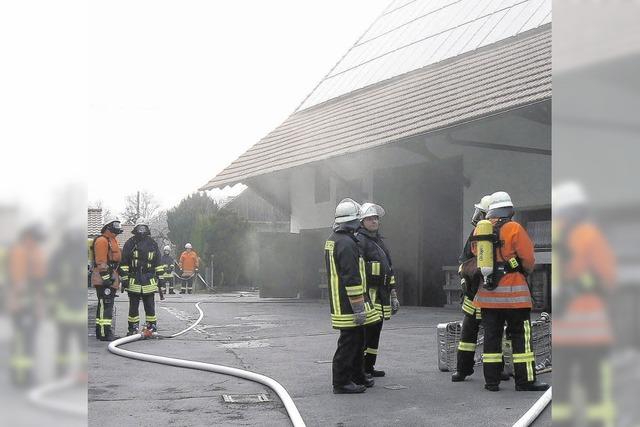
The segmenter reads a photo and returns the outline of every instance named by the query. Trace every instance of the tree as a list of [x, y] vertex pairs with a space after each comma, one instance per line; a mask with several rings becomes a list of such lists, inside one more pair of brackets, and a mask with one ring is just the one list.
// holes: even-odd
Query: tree
[[128, 195], [126, 198], [126, 202], [125, 209], [122, 213], [123, 218], [125, 223], [135, 224], [141, 217], [148, 220], [156, 213], [160, 206], [159, 205], [152, 194], [146, 191], [137, 191], [136, 193]]
[[98, 201], [89, 202], [88, 207], [94, 209], [102, 209], [102, 213], [103, 219], [105, 219], [111, 216], [111, 211], [109, 208], [105, 207], [103, 201], [101, 200], [96, 200]]
[[248, 223], [240, 218], [233, 212], [226, 210], [220, 210], [212, 199], [204, 193], [195, 193], [181, 201], [179, 205], [167, 212], [167, 220], [169, 231], [168, 235], [171, 241], [182, 247], [190, 241], [202, 260], [204, 265], [208, 265], [213, 256], [216, 283], [220, 284], [222, 276], [225, 285], [236, 286], [241, 282], [248, 251], [247, 246], [247, 234], [249, 230]]

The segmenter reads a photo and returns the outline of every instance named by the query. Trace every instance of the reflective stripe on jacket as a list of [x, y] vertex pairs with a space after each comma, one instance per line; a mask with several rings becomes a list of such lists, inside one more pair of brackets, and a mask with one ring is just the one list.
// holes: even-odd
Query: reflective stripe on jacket
[[332, 326], [337, 329], [351, 328], [357, 326], [351, 305], [349, 297], [364, 297], [365, 307], [366, 316], [365, 325], [372, 324], [380, 321], [380, 316], [374, 308], [367, 294], [367, 286], [364, 260], [361, 256], [354, 236], [345, 231], [335, 231], [325, 243], [325, 259], [328, 282], [328, 292], [330, 304]]

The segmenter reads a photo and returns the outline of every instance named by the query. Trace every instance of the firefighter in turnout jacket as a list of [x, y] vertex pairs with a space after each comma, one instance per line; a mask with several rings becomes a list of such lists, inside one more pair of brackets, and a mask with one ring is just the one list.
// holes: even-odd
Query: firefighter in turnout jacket
[[159, 278], [160, 286], [165, 287], [165, 293], [175, 294], [174, 289], [174, 279], [173, 275], [174, 265], [175, 261], [170, 254], [171, 249], [169, 245], [165, 245], [163, 249], [163, 253], [161, 259], [161, 263], [164, 269]]
[[117, 235], [122, 233], [121, 222], [116, 218], [112, 218], [107, 220], [101, 231], [102, 234], [95, 239], [93, 243], [93, 255], [94, 259], [91, 280], [92, 285], [96, 288], [96, 293], [98, 300], [96, 319], [96, 338], [103, 341], [111, 341], [116, 339], [111, 328], [113, 311], [114, 298], [119, 287], [119, 274], [118, 270], [122, 254], [116, 238]]
[[337, 348], [333, 358], [332, 371], [333, 392], [337, 394], [346, 393], [361, 393], [374, 384], [374, 380], [366, 377], [364, 370], [365, 327], [380, 322], [380, 317], [368, 298], [364, 258], [360, 254], [356, 238], [354, 234], [359, 227], [359, 204], [351, 199], [344, 199], [336, 207], [333, 233], [325, 243], [325, 256], [332, 326], [340, 331]]
[[[491, 195], [491, 201], [486, 220], [479, 222], [474, 234], [472, 248], [484, 277], [484, 282], [479, 288], [474, 299], [474, 306], [481, 309], [482, 322], [485, 329], [483, 360], [483, 366], [486, 390], [499, 391], [501, 366], [503, 362], [502, 341], [505, 322], [512, 342], [514, 373], [517, 391], [545, 391], [550, 385], [536, 381], [535, 360], [532, 344], [530, 313], [532, 306], [531, 295], [525, 276], [532, 272], [535, 264], [534, 245], [523, 226], [511, 219], [514, 214], [514, 209], [510, 196], [505, 192], [496, 192]], [[492, 257], [492, 272], [483, 264]], [[489, 226], [489, 234], [484, 234], [483, 229]], [[490, 244], [492, 250], [487, 250], [486, 244]]]
[[152, 332], [157, 331], [157, 317], [155, 311], [155, 303], [154, 296], [158, 288], [158, 276], [165, 270], [160, 260], [160, 252], [156, 243], [150, 236], [150, 230], [147, 221], [140, 219], [132, 230], [133, 236], [124, 244], [121, 269], [123, 273], [122, 279], [125, 285], [129, 298], [128, 329], [128, 336], [138, 333], [140, 319], [139, 314], [139, 302], [143, 301], [145, 313], [146, 330]]
[[[475, 355], [481, 319], [481, 310], [475, 307], [473, 303], [479, 285], [482, 280], [482, 276], [478, 270], [475, 257], [471, 250], [473, 231], [472, 231], [459, 258], [460, 265], [459, 270], [463, 294], [462, 309], [464, 315], [461, 332], [461, 337], [457, 350], [457, 362], [456, 371], [451, 375], [452, 382], [460, 382], [474, 373]], [[490, 203], [490, 195], [483, 196], [480, 202], [474, 205], [475, 209], [470, 223], [475, 227], [479, 221], [485, 219]], [[509, 375], [502, 371], [500, 375], [503, 381], [509, 380]]]
[[396, 283], [389, 251], [378, 231], [379, 227], [379, 219], [386, 213], [381, 206], [371, 203], [364, 203], [361, 208], [359, 217], [362, 226], [356, 233], [359, 247], [365, 262], [366, 280], [368, 295], [376, 311], [382, 320], [365, 328], [365, 349], [364, 361], [365, 373], [373, 377], [384, 377], [386, 372], [374, 369], [378, 352], [380, 335], [382, 330], [383, 320], [389, 320], [392, 314], [396, 313], [399, 308], [399, 304], [395, 287]]
[[[612, 385], [613, 377], [610, 355], [614, 342], [613, 329], [607, 304], [607, 298], [615, 288], [616, 278], [616, 262], [612, 251], [602, 232], [590, 218], [587, 197], [581, 186], [573, 182], [567, 182], [552, 189], [553, 216], [553, 298], [555, 314], [553, 328], [553, 351], [557, 360], [568, 361], [566, 366], [574, 368], [554, 371], [554, 380], [559, 385], [554, 392], [552, 407], [552, 418], [554, 426], [573, 426], [581, 413], [585, 417], [587, 426], [608, 426], [616, 424]], [[578, 408], [571, 404], [577, 400], [571, 395], [578, 390], [583, 394], [586, 407]]]

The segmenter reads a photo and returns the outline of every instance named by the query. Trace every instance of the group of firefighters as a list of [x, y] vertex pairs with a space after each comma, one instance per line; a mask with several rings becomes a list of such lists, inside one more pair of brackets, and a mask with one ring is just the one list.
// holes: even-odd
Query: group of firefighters
[[[163, 291], [165, 287], [169, 294], [175, 294], [173, 283], [175, 261], [170, 254], [171, 250], [170, 246], [165, 246], [161, 255], [157, 244], [151, 236], [149, 224], [143, 219], [137, 221], [132, 231], [133, 236], [128, 239], [121, 250], [116, 239], [123, 231], [120, 221], [116, 217], [107, 220], [101, 230], [101, 235], [95, 238], [92, 243], [93, 269], [91, 275], [91, 284], [95, 287], [98, 300], [96, 315], [96, 338], [102, 341], [111, 341], [118, 338], [114, 334], [112, 328], [113, 304], [118, 290], [126, 291], [129, 298], [128, 327], [128, 335], [138, 334], [140, 330], [139, 304], [142, 300], [145, 312], [145, 332], [152, 333], [157, 331], [157, 317], [155, 311], [155, 292], [160, 293], [160, 299], [164, 299]], [[182, 273], [179, 277], [182, 281], [181, 294], [193, 292], [194, 278], [198, 275], [199, 259], [191, 244], [187, 242], [177, 264]]]
[[[526, 277], [533, 271], [535, 261], [533, 243], [524, 227], [512, 219], [515, 212], [510, 196], [506, 192], [500, 191], [484, 197], [476, 206], [472, 221], [475, 228], [469, 237], [460, 259], [461, 282], [464, 293], [462, 308], [465, 315], [458, 351], [457, 368], [451, 380], [459, 383], [472, 373], [480, 323], [485, 329], [483, 363], [486, 390], [498, 392], [500, 382], [509, 378], [503, 371], [502, 341], [506, 323], [507, 338], [512, 342], [515, 389], [519, 391], [544, 391], [550, 386], [536, 379], [535, 356], [533, 349], [530, 316], [532, 301]], [[332, 326], [340, 332], [332, 367], [333, 392], [337, 394], [363, 392], [374, 385], [374, 377], [385, 375], [384, 371], [374, 369], [383, 321], [389, 319], [399, 308], [395, 277], [389, 252], [379, 232], [380, 218], [386, 213], [381, 206], [371, 203], [359, 204], [351, 199], [344, 199], [336, 206], [333, 233], [325, 243], [325, 259], [328, 276]], [[491, 270], [479, 269], [480, 265], [487, 256], [491, 257]], [[483, 253], [485, 243], [490, 243], [488, 253]]]

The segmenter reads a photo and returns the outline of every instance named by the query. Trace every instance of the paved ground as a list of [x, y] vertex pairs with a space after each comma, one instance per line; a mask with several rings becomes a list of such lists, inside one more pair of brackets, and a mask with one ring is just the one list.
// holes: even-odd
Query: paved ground
[[[335, 395], [331, 393], [331, 361], [338, 335], [329, 325], [327, 303], [290, 300], [262, 300], [251, 294], [210, 295], [168, 295], [166, 301], [157, 303], [160, 331], [173, 332], [185, 329], [198, 315], [193, 303], [200, 301], [205, 314], [202, 326], [177, 339], [149, 340], [128, 344], [127, 349], [230, 366], [258, 372], [279, 381], [290, 393], [308, 426], [443, 426], [472, 425], [511, 426], [542, 393], [514, 392], [512, 380], [504, 384], [501, 393], [484, 392], [481, 371], [463, 383], [450, 383], [450, 374], [437, 369], [436, 324], [460, 318], [458, 310], [405, 307], [384, 327], [377, 367], [387, 371], [387, 377], [377, 379], [376, 386], [361, 395]], [[260, 384], [227, 376], [165, 366], [118, 357], [107, 352], [106, 344], [89, 337], [89, 426], [119, 426], [290, 425], [284, 408], [275, 394]], [[222, 394], [266, 393], [272, 401], [253, 404], [224, 403]], [[117, 334], [124, 336], [126, 327], [127, 296], [118, 298]], [[534, 425], [551, 425], [548, 409]], [[397, 390], [385, 388], [393, 385], [407, 387]], [[540, 377], [550, 382], [550, 374]]]

